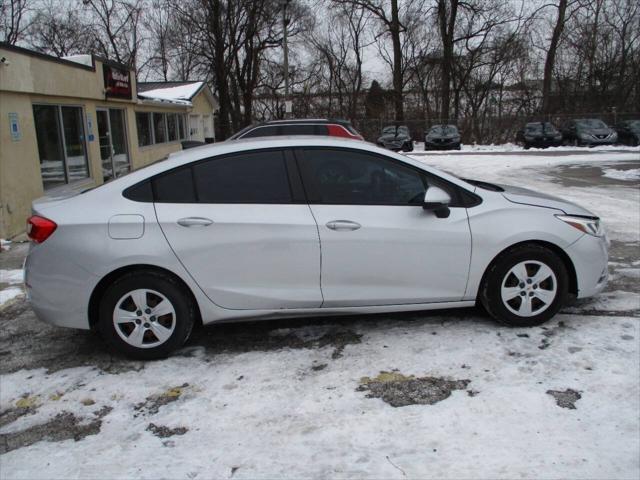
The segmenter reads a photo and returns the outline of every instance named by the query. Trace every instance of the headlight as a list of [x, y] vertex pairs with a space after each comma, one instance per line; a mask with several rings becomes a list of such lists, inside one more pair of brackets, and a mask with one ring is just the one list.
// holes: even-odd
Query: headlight
[[555, 215], [558, 219], [579, 230], [587, 234], [598, 237], [602, 237], [605, 234], [603, 225], [598, 217], [575, 216], [569, 215]]

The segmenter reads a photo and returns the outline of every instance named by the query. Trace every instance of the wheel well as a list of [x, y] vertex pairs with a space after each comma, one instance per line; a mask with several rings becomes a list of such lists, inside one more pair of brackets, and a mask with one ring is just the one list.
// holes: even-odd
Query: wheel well
[[119, 278], [126, 274], [137, 271], [153, 271], [170, 277], [184, 288], [193, 303], [196, 314], [196, 320], [200, 323], [202, 323], [201, 313], [197, 302], [193, 293], [189, 287], [179, 276], [168, 270], [157, 266], [142, 264], [131, 265], [114, 270], [101, 279], [92, 292], [89, 303], [88, 314], [90, 327], [94, 329], [97, 325], [99, 317], [99, 307], [101, 298], [109, 285]]
[[525, 245], [537, 245], [548, 249], [556, 253], [563, 262], [567, 270], [569, 281], [569, 293], [576, 295], [578, 294], [577, 274], [576, 273], [575, 268], [570, 258], [563, 249], [552, 243], [539, 240], [535, 240], [531, 241], [526, 241], [511, 245], [500, 252], [494, 257], [485, 270], [482, 277], [478, 291], [478, 297], [482, 291], [484, 283], [487, 275], [494, 263], [505, 253], [511, 249]]

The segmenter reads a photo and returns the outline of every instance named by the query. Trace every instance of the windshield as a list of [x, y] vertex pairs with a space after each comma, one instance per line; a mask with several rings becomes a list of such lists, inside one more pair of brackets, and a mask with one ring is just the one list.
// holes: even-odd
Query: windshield
[[385, 134], [396, 134], [396, 129], [399, 134], [408, 134], [408, 128], [405, 126], [388, 126], [383, 128], [382, 133]]
[[607, 128], [607, 126], [602, 120], [596, 119], [584, 119], [580, 120], [576, 120], [576, 124], [579, 126], [591, 129], [600, 129]]
[[550, 123], [547, 122], [543, 123], [531, 123], [527, 124], [525, 128], [528, 133], [543, 133], [541, 132], [550, 133], [554, 134], [558, 132], [555, 127]]
[[456, 127], [452, 125], [436, 125], [432, 127], [431, 128], [429, 132], [430, 134], [441, 135], [457, 135], [458, 131]]

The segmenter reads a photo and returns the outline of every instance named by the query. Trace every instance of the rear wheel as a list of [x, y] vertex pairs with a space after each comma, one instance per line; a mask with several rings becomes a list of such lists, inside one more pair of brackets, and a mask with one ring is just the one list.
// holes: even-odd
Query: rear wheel
[[179, 283], [169, 276], [154, 271], [141, 271], [127, 274], [115, 281], [105, 292], [100, 303], [99, 314], [99, 329], [101, 334], [111, 347], [133, 358], [144, 359], [164, 358], [174, 350], [182, 346], [191, 332], [195, 317], [193, 305], [189, 295]]
[[565, 303], [568, 292], [568, 275], [564, 263], [553, 251], [538, 245], [522, 245], [506, 252], [492, 264], [486, 274], [480, 293], [480, 300], [488, 312], [497, 320], [509, 326], [524, 327], [542, 324], [554, 316]]

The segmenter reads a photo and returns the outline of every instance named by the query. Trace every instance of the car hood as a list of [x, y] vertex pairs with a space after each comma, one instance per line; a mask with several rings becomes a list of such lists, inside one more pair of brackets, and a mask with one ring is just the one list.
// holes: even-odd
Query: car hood
[[529, 205], [560, 210], [568, 215], [573, 215], [590, 216], [595, 217], [596, 215], [584, 208], [561, 198], [546, 194], [523, 188], [506, 185], [497, 185], [503, 190], [502, 195], [509, 201], [513, 203]]
[[402, 134], [396, 135], [391, 134], [387, 134], [379, 137], [378, 142], [382, 142], [405, 141], [410, 139], [407, 135]]
[[607, 128], [581, 128], [579, 133], [584, 133], [594, 135], [608, 135], [612, 133], [613, 132], [611, 129]]

